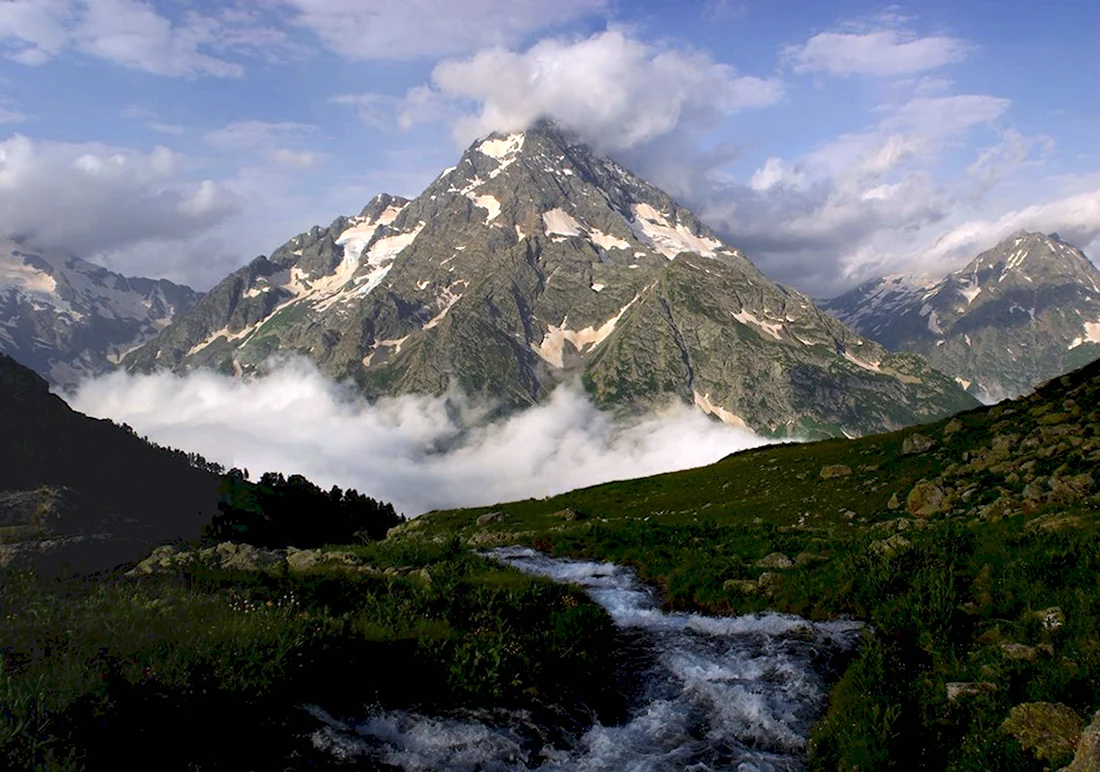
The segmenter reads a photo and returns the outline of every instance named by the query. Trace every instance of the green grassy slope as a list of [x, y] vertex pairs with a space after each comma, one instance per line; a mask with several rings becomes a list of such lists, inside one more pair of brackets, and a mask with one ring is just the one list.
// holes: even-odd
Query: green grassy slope
[[643, 577], [664, 587], [667, 606], [732, 614], [772, 608], [817, 618], [850, 615], [873, 625], [860, 655], [834, 690], [829, 713], [816, 729], [812, 760], [819, 769], [1044, 769], [1072, 758], [1072, 744], [1053, 750], [1034, 746], [1024, 733], [1015, 738], [1000, 728], [1014, 706], [1034, 702], [1062, 703], [1086, 721], [1100, 704], [1100, 547], [1096, 538], [1100, 484], [1100, 361], [1040, 387], [1030, 396], [903, 431], [856, 440], [770, 446], [731, 456], [709, 467], [583, 489], [545, 500], [526, 500], [487, 508], [428, 513], [393, 532], [391, 540], [442, 539], [457, 533], [468, 545], [527, 543], [557, 554], [606, 559], [635, 565]]

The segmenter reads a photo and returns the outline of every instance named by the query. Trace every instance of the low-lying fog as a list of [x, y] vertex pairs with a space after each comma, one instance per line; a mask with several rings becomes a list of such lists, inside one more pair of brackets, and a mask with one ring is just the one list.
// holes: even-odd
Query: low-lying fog
[[391, 503], [409, 517], [432, 509], [495, 503], [556, 494], [578, 487], [709, 464], [727, 454], [766, 443], [762, 437], [720, 423], [685, 405], [674, 405], [657, 415], [623, 424], [595, 408], [579, 390], [561, 386], [546, 403], [497, 422], [468, 429], [486, 410], [459, 396], [444, 398], [413, 396], [383, 399], [372, 405], [318, 372], [307, 360], [291, 360], [277, 366], [265, 377], [244, 381], [213, 373], [133, 375], [118, 372], [84, 383], [70, 403], [78, 411], [124, 423], [157, 443], [195, 452], [229, 467], [247, 468], [255, 480], [264, 470], [303, 474], [322, 487], [339, 485]]

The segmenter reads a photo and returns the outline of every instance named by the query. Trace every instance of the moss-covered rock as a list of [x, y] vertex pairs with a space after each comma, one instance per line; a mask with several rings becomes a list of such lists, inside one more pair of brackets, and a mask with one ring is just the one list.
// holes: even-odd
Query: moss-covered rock
[[1001, 727], [1002, 731], [1014, 738], [1025, 750], [1029, 751], [1039, 760], [1049, 764], [1060, 764], [1071, 759], [1084, 726], [1083, 720], [1070, 708], [1060, 703], [1035, 702], [1022, 704], [1013, 708]]

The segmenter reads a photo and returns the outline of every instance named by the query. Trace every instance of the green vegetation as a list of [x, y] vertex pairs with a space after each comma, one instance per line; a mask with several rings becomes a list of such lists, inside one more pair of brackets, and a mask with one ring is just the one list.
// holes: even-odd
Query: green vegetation
[[249, 481], [247, 470], [233, 469], [224, 475], [220, 492], [219, 511], [204, 534], [212, 539], [236, 539], [258, 546], [307, 548], [356, 540], [371, 541], [384, 538], [388, 530], [405, 521], [389, 503], [380, 502], [351, 489], [344, 491], [335, 486], [327, 493], [301, 475], [284, 476], [280, 473], [266, 472], [256, 484]]
[[611, 622], [581, 592], [509, 571], [471, 554], [454, 542], [443, 544], [373, 544], [352, 549], [380, 571], [363, 575], [332, 564], [301, 572], [229, 571], [197, 566], [168, 574], [133, 577], [118, 573], [92, 580], [48, 582], [29, 573], [0, 575], [0, 767], [18, 769], [127, 768], [151, 764], [166, 769], [282, 768], [290, 759], [309, 759], [308, 733], [318, 726], [300, 706], [315, 703], [335, 715], [367, 715], [373, 708], [412, 707], [433, 711], [459, 706], [516, 706], [538, 711], [558, 706], [583, 721], [599, 714], [612, 721], [622, 708], [615, 693]]
[[1087, 721], [1100, 705], [1100, 496], [1096, 470], [1100, 453], [1100, 362], [1044, 386], [1028, 398], [972, 411], [926, 426], [851, 441], [831, 440], [805, 445], [773, 445], [729, 457], [710, 467], [599, 486], [544, 500], [528, 500], [481, 509], [431, 513], [401, 526], [393, 538], [419, 543], [457, 534], [471, 545], [526, 543], [554, 554], [608, 560], [635, 566], [643, 578], [662, 586], [667, 606], [726, 615], [773, 609], [814, 618], [854, 617], [870, 623], [860, 652], [834, 689], [827, 713], [816, 727], [810, 760], [814, 769], [1036, 770], [1061, 767], [1072, 759], [1074, 738], [1043, 746], [1032, 739], [1057, 734], [1033, 714], [1059, 728]]

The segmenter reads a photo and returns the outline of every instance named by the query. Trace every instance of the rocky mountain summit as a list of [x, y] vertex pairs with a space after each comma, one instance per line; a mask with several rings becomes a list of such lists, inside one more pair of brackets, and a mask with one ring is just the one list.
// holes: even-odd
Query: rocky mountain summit
[[1100, 357], [1100, 272], [1079, 249], [1053, 235], [1021, 232], [978, 255], [970, 264], [935, 283], [904, 276], [878, 278], [821, 305], [827, 312], [890, 349], [920, 352], [935, 368], [953, 376], [968, 392], [989, 403], [1028, 392], [1037, 384]]
[[545, 122], [523, 133], [495, 134], [476, 142], [414, 201], [380, 194], [357, 215], [299, 234], [267, 257], [259, 257], [221, 282], [188, 312], [123, 361], [129, 370], [216, 368], [226, 373], [250, 374], [276, 352], [304, 354], [331, 376], [353, 379], [367, 397], [413, 393], [442, 394], [452, 387], [495, 400], [502, 410], [521, 409], [544, 400], [559, 384], [579, 381], [598, 404], [636, 411], [659, 409], [673, 400], [695, 405], [726, 422], [771, 435], [855, 435], [930, 420], [976, 404], [957, 385], [912, 354], [893, 354], [822, 313], [807, 296], [766, 279], [750, 261], [663, 192]]
[[201, 295], [189, 288], [164, 280], [126, 277], [73, 256], [64, 256], [38, 251], [12, 240], [0, 240], [0, 350], [39, 373], [57, 387], [72, 388], [81, 377], [99, 374], [114, 368], [125, 353], [154, 336], [179, 315], [189, 311]]

